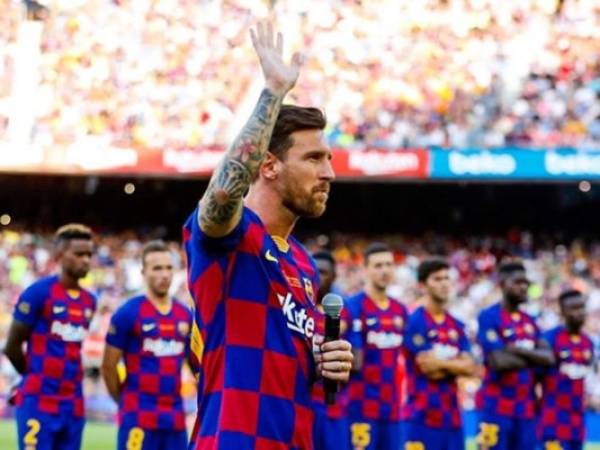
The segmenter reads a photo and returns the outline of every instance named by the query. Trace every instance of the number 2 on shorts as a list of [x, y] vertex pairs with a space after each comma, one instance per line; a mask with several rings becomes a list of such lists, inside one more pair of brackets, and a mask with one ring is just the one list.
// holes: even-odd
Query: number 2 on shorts
[[30, 430], [25, 434], [23, 441], [27, 448], [28, 449], [34, 450], [38, 442], [37, 436], [41, 428], [40, 422], [35, 419], [29, 419], [26, 423]]

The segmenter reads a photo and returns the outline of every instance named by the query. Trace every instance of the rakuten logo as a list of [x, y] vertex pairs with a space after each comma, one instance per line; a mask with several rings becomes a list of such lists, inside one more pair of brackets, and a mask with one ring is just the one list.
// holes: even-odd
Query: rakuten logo
[[184, 351], [184, 346], [183, 342], [179, 342], [175, 340], [170, 340], [146, 338], [143, 342], [143, 350], [152, 353], [158, 357], [171, 356], [181, 355]]
[[294, 301], [291, 293], [289, 293], [285, 296], [277, 294], [280, 303], [282, 307], [282, 311], [286, 319], [288, 328], [301, 334], [309, 338], [312, 338], [314, 333], [314, 319], [308, 316], [306, 308], [303, 308]]
[[402, 335], [396, 333], [388, 332], [381, 332], [369, 331], [367, 334], [367, 343], [375, 346], [380, 349], [386, 349], [398, 347], [402, 345], [403, 340]]
[[586, 377], [591, 371], [590, 367], [584, 365], [573, 363], [562, 363], [560, 366], [560, 372], [569, 378], [574, 380], [578, 379], [582, 379]]
[[549, 153], [545, 155], [545, 166], [547, 173], [554, 175], [570, 175], [593, 174], [600, 174], [600, 155], [586, 154], [577, 154], [563, 155], [556, 153]]
[[417, 172], [420, 167], [420, 162], [418, 156], [413, 153], [394, 153], [362, 152], [358, 151], [349, 153], [349, 168], [355, 170], [359, 170], [368, 175], [377, 175], [401, 172]]
[[449, 169], [453, 174], [460, 175], [509, 175], [515, 172], [517, 165], [516, 160], [511, 156], [507, 154], [495, 154], [486, 151], [471, 155], [451, 151], [448, 157], [449, 161]]
[[435, 343], [433, 346], [433, 351], [435, 355], [438, 359], [447, 360], [455, 358], [459, 353], [459, 349], [452, 345]]
[[85, 336], [85, 331], [84, 327], [80, 326], [75, 326], [71, 324], [67, 323], [63, 323], [58, 321], [54, 321], [51, 326], [51, 333], [60, 336], [64, 341], [69, 342], [82, 342]]
[[173, 167], [179, 172], [185, 173], [190, 172], [212, 171], [219, 163], [223, 156], [223, 151], [218, 151], [206, 150], [200, 151], [167, 149], [163, 153], [163, 164], [168, 167]]

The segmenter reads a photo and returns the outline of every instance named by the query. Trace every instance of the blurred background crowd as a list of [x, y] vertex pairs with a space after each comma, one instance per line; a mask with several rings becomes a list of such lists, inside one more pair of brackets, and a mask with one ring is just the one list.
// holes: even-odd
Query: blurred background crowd
[[[62, 160], [70, 151], [95, 153], [90, 158], [102, 159], [107, 147], [132, 148], [151, 156], [168, 150], [221, 148], [229, 143], [252, 107], [263, 81], [247, 33], [258, 18], [272, 17], [285, 30], [286, 48], [306, 54], [306, 66], [288, 101], [322, 107], [328, 116], [327, 139], [332, 146], [352, 151], [428, 147], [453, 149], [509, 147], [536, 149], [574, 147], [582, 151], [599, 151], [600, 139], [600, 1], [589, 0], [235, 0], [0, 0], [0, 157], [12, 156], [24, 149], [13, 145], [11, 127], [23, 117], [32, 116], [31, 125], [22, 125], [28, 146], [50, 150], [51, 159]], [[309, 250], [331, 249], [339, 266], [335, 289], [346, 296], [362, 288], [362, 249], [373, 240], [387, 241], [395, 249], [396, 275], [389, 293], [414, 309], [422, 296], [414, 272], [426, 255], [443, 254], [451, 263], [455, 287], [451, 310], [465, 322], [473, 341], [478, 310], [500, 298], [494, 268], [506, 254], [524, 258], [531, 280], [529, 310], [546, 330], [559, 321], [555, 298], [564, 287], [577, 287], [588, 295], [589, 318], [587, 327], [600, 351], [600, 242], [544, 237], [539, 231], [559, 229], [565, 222], [592, 231], [600, 197], [588, 181], [583, 193], [548, 187], [525, 196], [524, 184], [506, 189], [513, 193], [499, 205], [500, 193], [481, 186], [478, 191], [456, 180], [453, 189], [427, 182], [410, 187], [376, 188], [357, 178], [331, 201], [329, 225], [322, 230], [354, 229], [358, 232], [305, 235]], [[15, 178], [0, 188], [0, 225], [10, 225], [9, 212], [24, 223], [0, 229], [0, 348], [4, 345], [14, 303], [25, 286], [54, 271], [51, 234], [24, 231], [76, 216], [87, 222], [88, 212], [104, 219], [89, 223], [109, 230], [147, 228], [143, 233], [99, 231], [93, 269], [83, 283], [99, 295], [98, 311], [85, 344], [86, 392], [91, 417], [110, 417], [116, 409], [99, 379], [99, 365], [111, 313], [126, 299], [142, 289], [139, 254], [144, 241], [163, 234], [147, 230], [159, 220], [165, 228], [182, 221], [177, 209], [202, 192], [201, 186], [188, 187], [166, 176], [152, 183], [138, 182], [137, 197], [126, 200], [93, 173], [84, 181], [73, 176], [63, 184], [43, 183], [38, 173], [27, 180]], [[187, 302], [185, 262], [178, 241], [169, 243], [177, 264], [172, 294]], [[17, 379], [9, 363], [0, 357], [0, 417], [6, 410], [5, 394]], [[588, 407], [600, 412], [600, 375], [596, 369], [588, 384]], [[472, 224], [478, 230], [508, 229], [506, 222], [520, 227], [504, 232], [481, 231], [456, 237], [443, 233]], [[464, 406], [471, 409], [478, 379], [463, 384]], [[403, 231], [439, 222], [438, 232], [415, 236]], [[187, 372], [184, 393], [191, 408], [195, 402], [193, 378]], [[374, 236], [375, 225], [394, 231], [399, 222], [398, 233]], [[30, 102], [18, 102], [28, 86], [36, 87]], [[459, 221], [453, 213], [463, 206], [467, 214]], [[532, 234], [524, 231], [532, 221], [540, 225]], [[35, 78], [21, 84], [16, 73]], [[24, 3], [30, 20], [24, 22]]]
[[[559, 322], [556, 299], [559, 292], [566, 287], [577, 287], [588, 295], [589, 316], [587, 327], [600, 351], [600, 243], [571, 242], [567, 245], [549, 239], [536, 243], [530, 234], [514, 231], [505, 236], [489, 236], [460, 239], [437, 235], [415, 237], [395, 235], [376, 237], [394, 246], [396, 259], [395, 280], [388, 292], [412, 309], [418, 305], [421, 293], [416, 278], [417, 264], [429, 254], [444, 254], [451, 263], [455, 289], [450, 309], [466, 323], [471, 339], [475, 340], [477, 312], [483, 307], [500, 299], [495, 273], [496, 264], [507, 254], [524, 258], [531, 281], [529, 311], [538, 318], [543, 329], [551, 328]], [[86, 386], [90, 416], [101, 418], [114, 414], [115, 407], [98, 378], [104, 339], [112, 312], [126, 299], [143, 289], [139, 260], [143, 239], [132, 232], [115, 235], [99, 234], [93, 269], [83, 283], [99, 295], [99, 307], [84, 346], [84, 363], [87, 375]], [[20, 292], [37, 278], [53, 272], [56, 267], [52, 255], [52, 241], [49, 235], [28, 233], [13, 230], [0, 232], [0, 348], [5, 341], [13, 306]], [[347, 296], [362, 288], [362, 249], [375, 238], [362, 235], [334, 234], [330, 236], [321, 235], [305, 239], [309, 250], [331, 249], [337, 262], [338, 276], [334, 289]], [[183, 301], [188, 301], [184, 256], [178, 243], [170, 243], [176, 267], [172, 293]], [[600, 375], [596, 369], [588, 383], [588, 408], [600, 411]], [[17, 378], [5, 358], [0, 364], [0, 392], [6, 393]], [[480, 380], [470, 380], [463, 384], [463, 404], [468, 409], [473, 408], [473, 396]], [[192, 376], [186, 371], [184, 393], [191, 408], [195, 400]]]
[[[596, 51], [600, 35], [600, 4], [594, 0], [425, 0], [319, 1], [319, 14], [311, 13], [311, 0], [44, 0], [49, 12], [43, 24], [40, 84], [36, 97], [33, 143], [62, 150], [72, 146], [109, 145], [146, 149], [195, 148], [225, 145], [253, 102], [261, 79], [247, 33], [255, 18], [270, 16], [284, 26], [289, 45], [307, 54], [306, 66], [291, 99], [301, 103], [325, 107], [329, 119], [328, 138], [333, 145], [351, 149], [437, 146], [450, 147], [492, 147], [516, 145], [535, 148], [569, 146], [587, 149], [600, 144], [600, 52]], [[12, 68], [17, 62], [18, 21], [21, 14], [21, 1], [0, 0], [0, 136], [8, 122]]]

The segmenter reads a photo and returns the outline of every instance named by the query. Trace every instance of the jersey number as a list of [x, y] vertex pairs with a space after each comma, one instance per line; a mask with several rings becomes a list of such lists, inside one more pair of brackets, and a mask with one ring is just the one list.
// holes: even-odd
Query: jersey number
[[130, 430], [128, 437], [128, 440], [126, 446], [127, 450], [141, 450], [142, 448], [144, 437], [144, 432], [140, 427], [135, 427]]
[[485, 423], [480, 423], [480, 432], [477, 438], [477, 442], [480, 446], [480, 447], [485, 449], [493, 447], [497, 445], [498, 441], [499, 426], [497, 424]]
[[353, 423], [351, 426], [352, 444], [355, 449], [361, 449], [365, 448], [369, 446], [371, 441], [370, 433], [371, 429], [371, 425], [367, 423]]
[[30, 430], [25, 434], [23, 442], [27, 446], [31, 446], [35, 447], [38, 442], [37, 435], [41, 428], [40, 422], [35, 419], [29, 419], [26, 423]]
[[416, 441], [405, 442], [405, 450], [425, 450], [424, 444], [422, 442]]

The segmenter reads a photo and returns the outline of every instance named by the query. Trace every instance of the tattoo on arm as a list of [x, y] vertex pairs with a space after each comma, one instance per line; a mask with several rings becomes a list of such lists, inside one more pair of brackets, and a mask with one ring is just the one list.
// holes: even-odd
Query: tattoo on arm
[[267, 89], [263, 89], [255, 109], [250, 118], [225, 155], [224, 160], [213, 174], [208, 187], [201, 201], [202, 205], [199, 216], [199, 223], [201, 227], [207, 234], [224, 235], [233, 229], [239, 220], [243, 197], [257, 173], [266, 154], [271, 136], [281, 105], [283, 96], [272, 93]]

